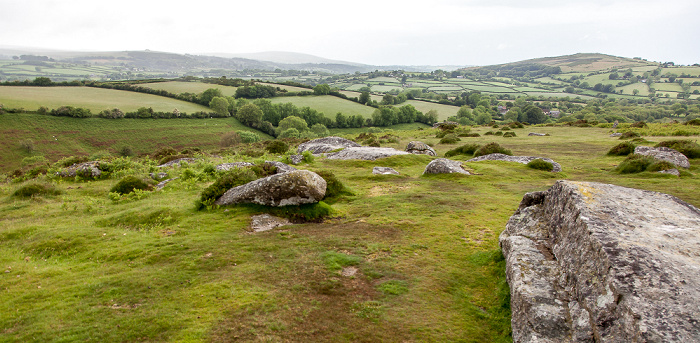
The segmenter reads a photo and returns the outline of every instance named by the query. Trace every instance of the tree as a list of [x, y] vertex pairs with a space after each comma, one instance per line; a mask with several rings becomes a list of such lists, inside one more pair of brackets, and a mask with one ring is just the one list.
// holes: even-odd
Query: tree
[[327, 84], [319, 84], [314, 87], [313, 88], [314, 94], [317, 95], [327, 95], [330, 93], [331, 89], [329, 85]]
[[222, 97], [223, 95], [219, 89], [217, 88], [211, 88], [206, 90], [199, 95], [199, 99], [201, 104], [208, 104], [211, 102], [213, 98], [218, 97]]
[[244, 125], [251, 127], [256, 127], [260, 124], [263, 114], [259, 107], [251, 102], [240, 107], [236, 112], [236, 118]]
[[381, 103], [384, 105], [393, 105], [395, 102], [394, 96], [391, 96], [393, 95], [387, 93], [383, 96], [382, 101]]
[[359, 103], [363, 104], [367, 104], [371, 99], [369, 92], [362, 92], [359, 97]]
[[223, 97], [214, 97], [209, 103], [209, 107], [216, 113], [222, 116], [229, 116], [230, 114], [228, 110], [229, 106], [229, 103], [227, 99]]
[[637, 89], [633, 89], [633, 95], [635, 95], [635, 96], [639, 94], [639, 90]]
[[338, 128], [344, 128], [348, 127], [348, 122], [346, 116], [344, 115], [340, 112], [339, 111], [336, 115], [335, 120], [337, 129]]
[[280, 120], [277, 130], [280, 134], [285, 131], [291, 128], [296, 129], [300, 133], [308, 130], [308, 126], [307, 122], [303, 119], [299, 117], [295, 116], [291, 116]]
[[311, 131], [319, 137], [325, 137], [330, 135], [330, 133], [326, 126], [322, 124], [315, 124], [310, 127]]

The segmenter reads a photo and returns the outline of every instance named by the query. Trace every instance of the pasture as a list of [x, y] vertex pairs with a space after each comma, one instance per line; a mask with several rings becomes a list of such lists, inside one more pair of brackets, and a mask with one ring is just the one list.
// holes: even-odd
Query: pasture
[[291, 103], [298, 107], [309, 107], [324, 114], [327, 118], [335, 118], [336, 113], [340, 112], [347, 116], [352, 115], [359, 115], [366, 118], [370, 118], [375, 109], [355, 102], [328, 95], [323, 96], [285, 97], [277, 97], [268, 99], [273, 103]]
[[220, 85], [198, 82], [169, 81], [167, 82], [158, 82], [137, 84], [139, 86], [159, 90], [164, 90], [173, 94], [190, 93], [198, 94], [203, 92], [208, 89], [214, 88], [220, 90], [224, 96], [234, 96], [236, 91], [237, 87], [224, 86]]

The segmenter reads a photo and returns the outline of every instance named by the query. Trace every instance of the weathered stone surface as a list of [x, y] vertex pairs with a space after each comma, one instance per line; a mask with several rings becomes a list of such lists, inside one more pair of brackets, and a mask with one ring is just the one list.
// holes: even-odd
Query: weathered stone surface
[[350, 147], [338, 152], [326, 154], [327, 159], [349, 160], [353, 159], [364, 160], [374, 160], [391, 156], [400, 155], [407, 155], [410, 153], [391, 148], [371, 147]]
[[700, 210], [670, 195], [598, 183], [559, 181], [547, 191], [526, 194], [515, 214], [511, 217], [499, 239], [506, 261], [506, 272], [511, 291], [513, 342], [700, 342], [700, 214]]
[[357, 143], [350, 140], [339, 137], [333, 136], [316, 139], [300, 144], [297, 149], [297, 153], [300, 154], [305, 151], [309, 151], [314, 154], [319, 154], [324, 153], [343, 148], [356, 147], [360, 147], [361, 145]]
[[255, 232], [259, 232], [268, 231], [278, 227], [291, 224], [288, 219], [274, 216], [267, 214], [262, 214], [260, 215], [256, 215], [251, 217], [251, 229]]
[[193, 158], [180, 158], [169, 162], [165, 163], [156, 167], [160, 168], [169, 167], [177, 165], [179, 166], [181, 162], [193, 162], [197, 160]]
[[622, 133], [621, 133], [617, 132], [619, 133], [614, 133], [610, 134], [610, 137], [618, 137], [622, 136]]
[[326, 181], [317, 174], [306, 170], [296, 170], [290, 172], [277, 174], [256, 180], [246, 184], [230, 189], [215, 202], [216, 205], [226, 205], [242, 203], [252, 203], [269, 206], [276, 206], [297, 205], [318, 202], [324, 198], [326, 190]]
[[74, 176], [89, 177], [96, 178], [101, 176], [102, 172], [99, 168], [100, 161], [91, 161], [87, 162], [74, 164], [56, 173], [58, 176], [65, 177], [76, 177]]
[[296, 165], [300, 164], [302, 161], [304, 156], [302, 155], [290, 155], [290, 158], [291, 164]]
[[173, 178], [172, 178], [164, 180], [160, 182], [156, 185], [156, 189], [159, 190], [160, 190], [165, 187], [166, 184], [174, 180], [179, 178], [177, 177]]
[[226, 171], [230, 170], [234, 168], [241, 168], [253, 166], [255, 164], [248, 162], [235, 162], [231, 163], [224, 163], [216, 166], [216, 170], [222, 171]]
[[651, 156], [656, 159], [666, 161], [671, 163], [679, 167], [685, 168], [689, 168], [690, 164], [688, 158], [677, 150], [665, 147], [656, 147], [658, 148], [643, 146], [637, 146], [633, 153], [642, 155]]
[[680, 176], [680, 174], [679, 170], [674, 168], [675, 169], [671, 169], [659, 171], [659, 173], [670, 174], [677, 176]]
[[440, 174], [459, 173], [464, 174], [471, 175], [468, 171], [463, 168], [461, 162], [448, 159], [444, 158], [439, 158], [430, 162], [426, 167], [423, 174]]
[[276, 174], [285, 173], [293, 171], [296, 171], [297, 169], [284, 163], [275, 161], [265, 161], [264, 164], [273, 166], [277, 168]]
[[536, 159], [541, 159], [547, 162], [552, 163], [553, 167], [552, 172], [561, 172], [562, 170], [561, 165], [551, 159], [542, 157], [530, 156], [511, 156], [499, 153], [494, 153], [488, 155], [480, 156], [469, 160], [466, 162], [475, 162], [491, 160], [498, 160], [502, 161], [515, 162], [519, 163], [526, 164]]
[[541, 133], [537, 133], [531, 132], [527, 135], [530, 136], [546, 136], [546, 134]]
[[399, 172], [389, 167], [374, 167], [373, 170], [373, 174], [378, 175], [399, 175]]
[[431, 156], [437, 156], [437, 155], [434, 149], [426, 144], [420, 141], [412, 141], [408, 143], [405, 151], [414, 154], [423, 154]]
[[149, 174], [152, 179], [155, 180], [162, 180], [168, 177], [168, 174], [164, 172], [159, 172], [161, 173], [151, 173]]

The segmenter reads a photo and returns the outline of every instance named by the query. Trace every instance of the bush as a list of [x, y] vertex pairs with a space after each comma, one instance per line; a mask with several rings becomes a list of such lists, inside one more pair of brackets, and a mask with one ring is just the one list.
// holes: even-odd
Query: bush
[[688, 158], [700, 158], [700, 145], [694, 141], [688, 140], [671, 140], [667, 141], [664, 141], [657, 144], [656, 147], [667, 147], [678, 151], [683, 154]]
[[234, 146], [238, 144], [242, 143], [242, 139], [239, 133], [234, 131], [223, 134], [220, 140], [220, 146], [223, 147], [227, 147]]
[[308, 150], [303, 152], [302, 153], [303, 158], [302, 161], [308, 164], [313, 163], [315, 159], [314, 155], [309, 151]]
[[634, 152], [635, 146], [633, 143], [629, 142], [624, 142], [615, 146], [608, 151], [607, 155], [610, 156], [626, 156]]
[[[333, 208], [325, 202], [321, 201], [317, 203], [294, 206], [293, 205], [280, 207], [265, 207], [261, 210], [268, 212], [273, 215], [287, 218], [294, 222], [319, 222], [333, 214]], [[258, 208], [262, 208], [264, 206], [258, 206]]]
[[333, 200], [343, 195], [355, 195], [331, 172], [329, 171], [319, 171], [315, 172], [320, 176], [326, 181], [327, 185], [326, 192], [324, 200]]
[[630, 125], [630, 127], [637, 128], [644, 128], [648, 127], [646, 123], [643, 121], [639, 121]]
[[700, 118], [696, 118], [691, 120], [690, 120], [684, 123], [684, 125], [689, 125], [700, 126]]
[[620, 140], [625, 139], [635, 138], [640, 136], [638, 133], [630, 131], [629, 131], [622, 133], [622, 134], [619, 138]]
[[32, 183], [21, 187], [14, 192], [13, 196], [17, 197], [26, 198], [43, 195], [57, 195], [61, 194], [61, 191], [57, 190], [53, 185], [47, 184]]
[[272, 154], [282, 154], [286, 153], [289, 149], [289, 145], [286, 143], [280, 140], [273, 140], [267, 142], [265, 148], [266, 151]]
[[552, 171], [554, 167], [552, 163], [545, 161], [541, 159], [536, 159], [527, 163], [527, 167], [534, 169], [548, 171]]
[[156, 152], [151, 155], [152, 160], [160, 160], [167, 156], [176, 155], [179, 153], [174, 149], [170, 147], [161, 147], [163, 148], [159, 148]]
[[636, 154], [632, 154], [627, 157], [615, 170], [620, 173], [623, 174], [637, 173], [645, 171], [649, 166], [655, 162], [655, 160], [653, 157]]
[[518, 122], [510, 122], [512, 123], [508, 124], [511, 128], [524, 128], [524, 125], [522, 123]]
[[301, 133], [295, 128], [288, 128], [280, 133], [278, 136], [278, 138], [299, 138], [301, 137]]
[[237, 131], [238, 135], [240, 136], [243, 143], [255, 143], [260, 141], [261, 139], [259, 135], [257, 133], [248, 131]]
[[43, 156], [33, 156], [29, 157], [26, 157], [22, 159], [21, 164], [23, 166], [28, 166], [40, 164], [47, 164], [48, 160]]
[[208, 205], [212, 204], [228, 190], [234, 187], [242, 185], [257, 179], [256, 174], [249, 168], [235, 168], [226, 172], [222, 175], [211, 185], [202, 191], [200, 198], [196, 203], [196, 208], [201, 209]]
[[27, 139], [20, 142], [20, 147], [24, 152], [29, 153], [33, 153], [35, 150], [35, 145], [32, 139]]
[[657, 172], [665, 170], [676, 169], [677, 167], [672, 163], [671, 163], [667, 161], [657, 160], [647, 167], [646, 171], [653, 172]]
[[128, 194], [132, 192], [137, 189], [142, 190], [146, 190], [150, 188], [150, 185], [143, 180], [134, 176], [129, 175], [123, 178], [113, 187], [110, 189], [110, 193], [117, 193], [123, 195]]
[[467, 144], [465, 145], [464, 145], [448, 151], [445, 153], [445, 157], [450, 157], [458, 155], [473, 155], [475, 151], [479, 148], [479, 144]]
[[494, 135], [494, 132], [492, 131], [487, 131], [487, 132], [483, 134], [485, 135]]
[[85, 156], [71, 156], [63, 158], [57, 162], [55, 163], [60, 167], [68, 167], [74, 164], [87, 162], [89, 157]]
[[512, 157], [512, 152], [509, 150], [502, 147], [497, 143], [495, 142], [491, 142], [481, 147], [474, 152], [474, 157], [477, 157], [487, 155], [494, 153], [501, 153], [507, 155], [511, 155]]
[[454, 144], [461, 140], [454, 134], [447, 134], [446, 136], [441, 139], [439, 143], [442, 144]]
[[516, 136], [515, 132], [505, 132], [503, 135], [503, 137], [516, 137]]
[[132, 148], [128, 146], [124, 146], [120, 148], [119, 147], [118, 154], [119, 156], [124, 157], [130, 157], [134, 155], [134, 152]]

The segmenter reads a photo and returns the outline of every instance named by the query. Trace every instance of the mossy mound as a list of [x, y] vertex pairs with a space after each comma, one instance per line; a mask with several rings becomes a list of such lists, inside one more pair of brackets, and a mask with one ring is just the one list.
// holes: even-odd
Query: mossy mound
[[487, 155], [494, 153], [500, 153], [511, 156], [514, 154], [508, 149], [501, 147], [498, 143], [494, 142], [491, 142], [481, 147], [474, 152], [474, 157], [477, 157]]

